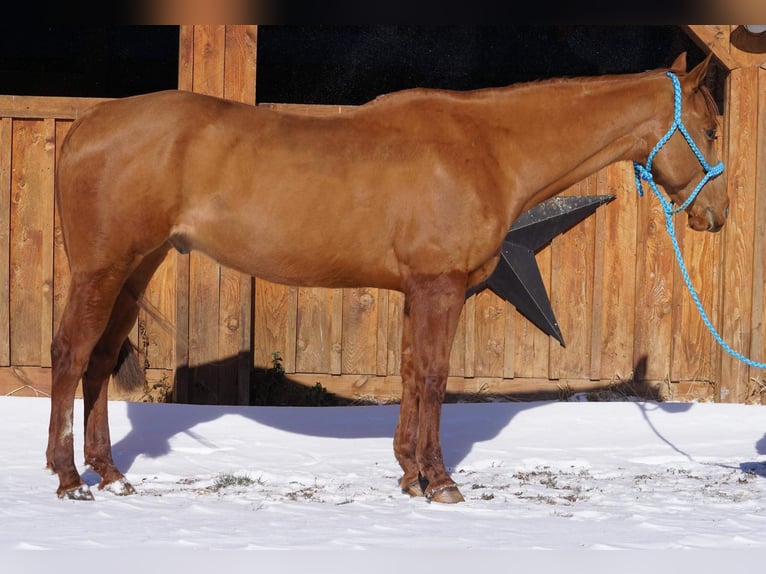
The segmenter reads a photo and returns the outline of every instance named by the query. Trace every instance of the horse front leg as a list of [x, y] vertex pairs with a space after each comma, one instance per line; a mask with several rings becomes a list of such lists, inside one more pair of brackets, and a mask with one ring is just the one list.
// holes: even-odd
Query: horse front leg
[[420, 478], [425, 486], [424, 493], [427, 499], [435, 502], [454, 503], [465, 500], [445, 468], [440, 440], [440, 425], [442, 404], [445, 397], [450, 353], [465, 295], [466, 277], [462, 274], [455, 274], [411, 278], [406, 294], [409, 301], [409, 313], [412, 337], [412, 353], [417, 405], [417, 426], [416, 455]]
[[405, 302], [403, 322], [400, 371], [402, 382], [402, 393], [398, 423], [394, 437], [394, 450], [395, 456], [404, 472], [400, 482], [400, 486], [403, 492], [415, 496], [424, 496], [417, 459], [418, 417], [419, 403], [415, 379], [415, 370], [412, 354], [412, 334], [408, 308]]

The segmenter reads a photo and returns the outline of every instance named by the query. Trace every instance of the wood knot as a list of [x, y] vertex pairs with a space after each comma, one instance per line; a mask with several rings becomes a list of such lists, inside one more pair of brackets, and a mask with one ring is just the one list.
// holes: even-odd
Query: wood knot
[[363, 292], [359, 297], [359, 302], [360, 306], [366, 309], [373, 307], [375, 300], [372, 294], [368, 292]]

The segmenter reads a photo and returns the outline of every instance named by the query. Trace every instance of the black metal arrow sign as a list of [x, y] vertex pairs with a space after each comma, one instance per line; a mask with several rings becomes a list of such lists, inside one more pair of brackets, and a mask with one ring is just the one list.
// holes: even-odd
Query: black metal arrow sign
[[503, 243], [500, 260], [494, 272], [485, 282], [468, 291], [466, 298], [487, 287], [515, 306], [517, 310], [544, 332], [558, 340], [565, 347], [564, 340], [555, 316], [536, 261], [535, 254], [550, 243], [556, 236], [566, 231], [593, 213], [598, 207], [614, 200], [614, 195], [578, 196], [555, 197], [541, 203], [522, 214], [512, 225]]

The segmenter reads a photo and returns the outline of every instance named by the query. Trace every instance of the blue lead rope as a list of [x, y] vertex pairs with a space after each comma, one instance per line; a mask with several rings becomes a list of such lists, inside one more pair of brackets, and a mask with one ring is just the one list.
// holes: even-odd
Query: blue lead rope
[[[683, 259], [676, 235], [672, 219], [674, 215], [686, 209], [694, 200], [704, 185], [711, 179], [722, 173], [724, 169], [724, 163], [720, 162], [714, 166], [710, 166], [691, 137], [683, 124], [681, 117], [681, 92], [680, 83], [676, 75], [671, 72], [666, 72], [674, 84], [674, 122], [666, 134], [660, 140], [649, 155], [645, 166], [634, 161], [634, 169], [639, 197], [643, 196], [641, 180], [647, 181], [660, 202], [664, 211], [667, 231], [671, 239], [674, 251], [683, 279], [704, 323], [719, 345], [729, 354], [752, 367], [766, 369], [766, 363], [755, 361], [732, 349], [724, 340], [712, 324], [691, 281]], [[660, 192], [651, 172], [654, 157], [676, 131], [680, 131], [683, 135], [701, 164], [705, 172], [704, 177], [685, 201], [678, 207], [674, 209], [671, 202]]]

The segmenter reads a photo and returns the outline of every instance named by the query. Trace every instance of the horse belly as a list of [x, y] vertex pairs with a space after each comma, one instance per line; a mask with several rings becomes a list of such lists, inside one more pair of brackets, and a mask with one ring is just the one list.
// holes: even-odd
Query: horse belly
[[380, 235], [353, 235], [345, 231], [344, 226], [337, 221], [309, 226], [300, 225], [297, 218], [266, 222], [264, 217], [255, 216], [251, 218], [230, 217], [218, 218], [216, 222], [200, 223], [194, 226], [177, 226], [170, 239], [181, 237], [182, 250], [194, 250], [204, 253], [224, 265], [250, 275], [278, 283], [297, 286], [324, 287], [342, 287], [361, 286], [397, 289], [401, 287], [398, 266], [392, 246], [387, 246]]

